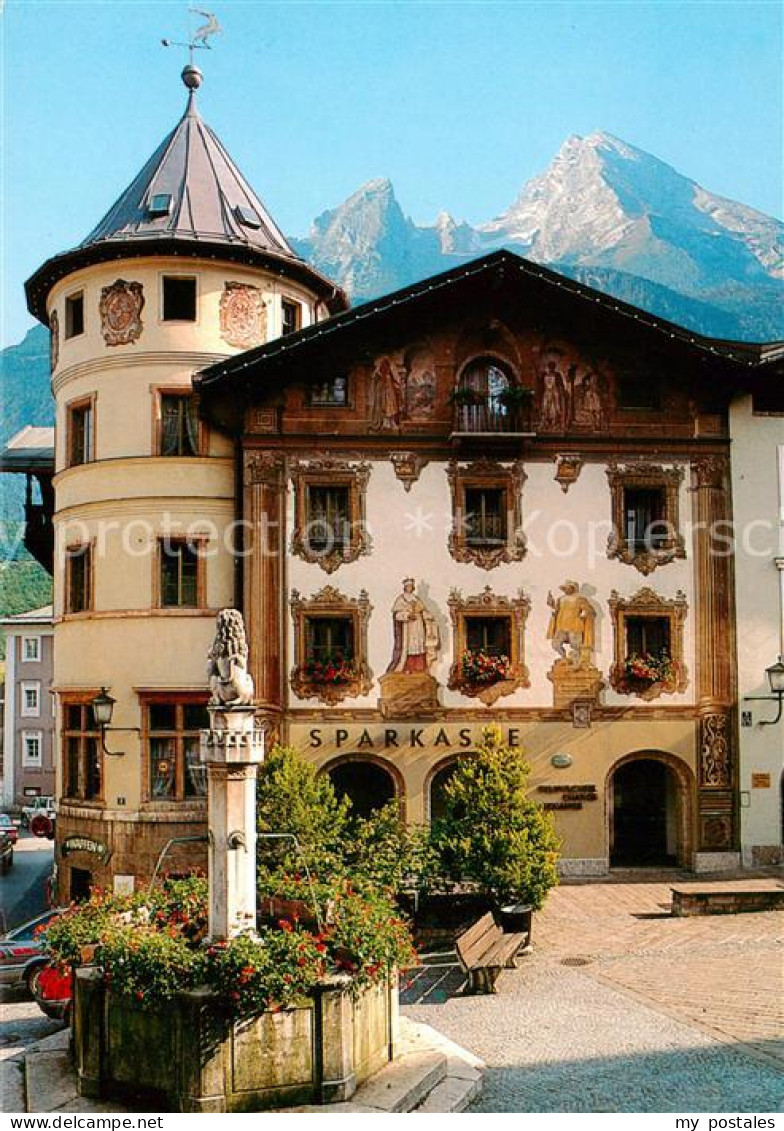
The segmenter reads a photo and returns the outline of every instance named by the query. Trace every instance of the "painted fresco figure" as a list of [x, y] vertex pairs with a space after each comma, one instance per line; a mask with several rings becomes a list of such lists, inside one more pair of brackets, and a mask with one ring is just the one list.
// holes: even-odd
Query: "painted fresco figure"
[[575, 422], [596, 431], [602, 430], [604, 426], [604, 407], [602, 399], [599, 374], [593, 369], [588, 369], [575, 384]]
[[416, 581], [412, 578], [405, 578], [402, 584], [402, 591], [393, 604], [392, 611], [394, 634], [394, 645], [392, 658], [386, 673], [426, 673], [436, 660], [440, 643], [438, 627], [432, 614], [416, 594]]
[[[595, 642], [595, 611], [590, 601], [579, 593], [579, 582], [568, 580], [559, 587], [564, 596], [555, 599], [550, 591], [547, 600], [551, 613], [548, 635], [554, 649], [563, 660], [569, 659], [574, 667], [586, 667], [590, 665]], [[567, 658], [566, 649], [567, 644], [571, 650]]]
[[391, 358], [385, 355], [378, 359], [372, 375], [370, 431], [376, 432], [399, 430], [403, 416], [404, 387], [402, 379]]
[[540, 414], [540, 426], [543, 431], [563, 432], [566, 428], [567, 418], [567, 396], [563, 376], [555, 361], [551, 359], [547, 363], [542, 375], [542, 394]]

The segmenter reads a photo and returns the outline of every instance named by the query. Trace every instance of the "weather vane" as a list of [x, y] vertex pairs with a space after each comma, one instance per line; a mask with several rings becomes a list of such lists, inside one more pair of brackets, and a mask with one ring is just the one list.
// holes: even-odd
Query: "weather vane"
[[192, 15], [198, 15], [203, 17], [208, 21], [194, 30], [189, 30], [189, 38], [188, 42], [161, 39], [162, 45], [166, 47], [184, 47], [188, 49], [190, 65], [193, 66], [193, 52], [197, 49], [211, 49], [211, 45], [206, 41], [212, 36], [223, 33], [222, 27], [214, 14], [205, 10], [188, 7], [190, 26], [193, 22]]

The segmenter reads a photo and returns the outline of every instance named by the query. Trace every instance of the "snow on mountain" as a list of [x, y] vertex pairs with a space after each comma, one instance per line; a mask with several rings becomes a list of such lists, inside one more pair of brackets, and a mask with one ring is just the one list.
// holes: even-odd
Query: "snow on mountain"
[[773, 218], [710, 193], [656, 158], [606, 133], [596, 132], [585, 138], [570, 136], [545, 172], [528, 183], [507, 211], [479, 229], [486, 247], [514, 246], [539, 262], [565, 262], [610, 266], [694, 295], [723, 284], [729, 277], [741, 282], [761, 282], [784, 275], [784, 226]]
[[507, 211], [476, 229], [442, 211], [431, 226], [418, 226], [402, 212], [389, 179], [371, 180], [339, 206], [318, 217], [308, 238], [297, 242], [300, 253], [344, 286], [356, 301], [371, 298], [500, 247], [508, 247], [534, 260], [573, 274], [601, 278], [611, 293], [702, 332], [761, 338], [784, 337], [784, 224], [748, 207], [712, 194], [653, 156], [603, 131], [589, 135], [569, 137], [547, 169], [527, 183]]

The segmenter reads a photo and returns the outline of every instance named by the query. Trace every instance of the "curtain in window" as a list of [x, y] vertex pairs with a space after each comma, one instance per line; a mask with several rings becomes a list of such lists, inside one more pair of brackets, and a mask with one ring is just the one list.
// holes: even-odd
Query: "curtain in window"
[[199, 426], [194, 397], [189, 396], [184, 399], [185, 434], [187, 438], [186, 450], [183, 454], [194, 456], [198, 454], [199, 450]]
[[150, 742], [151, 795], [154, 800], [173, 798], [175, 793], [176, 767], [176, 746], [174, 738], [156, 738]]
[[207, 767], [200, 761], [199, 744], [199, 736], [185, 736], [184, 741], [185, 769], [185, 792], [187, 796], [205, 796], [207, 791]]
[[85, 741], [86, 773], [86, 784], [85, 797], [89, 799], [99, 797], [101, 792], [101, 757], [97, 740], [88, 736]]
[[312, 549], [330, 549], [343, 546], [347, 539], [348, 505], [346, 488], [328, 488], [316, 487], [309, 490], [309, 513], [308, 518], [311, 529], [309, 533], [309, 543]]
[[175, 456], [180, 454], [180, 398], [170, 397], [163, 397], [162, 402], [162, 428], [161, 451], [163, 456]]

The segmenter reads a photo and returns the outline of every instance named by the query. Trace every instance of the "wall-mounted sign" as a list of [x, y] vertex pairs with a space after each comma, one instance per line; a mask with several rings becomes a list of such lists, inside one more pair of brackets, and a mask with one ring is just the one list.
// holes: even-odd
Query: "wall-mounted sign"
[[751, 775], [751, 786], [755, 789], [766, 789], [771, 787], [771, 773], [758, 772]]
[[551, 795], [555, 794], [560, 795], [560, 800], [543, 801], [543, 809], [548, 810], [582, 810], [584, 802], [598, 800], [598, 794], [596, 786], [592, 784], [581, 785], [583, 784], [563, 785], [545, 784], [538, 787], [539, 792]]
[[551, 765], [556, 768], [568, 768], [573, 764], [573, 760], [570, 754], [564, 753], [556, 753], [551, 758]]
[[61, 855], [63, 859], [73, 852], [83, 852], [97, 856], [105, 865], [111, 856], [111, 851], [104, 843], [85, 836], [72, 836], [66, 838], [61, 845]]
[[[430, 723], [380, 726], [373, 724], [366, 726], [348, 724], [344, 726], [328, 727], [293, 724], [290, 728], [290, 742], [300, 748], [330, 752], [388, 751], [398, 749], [471, 750], [481, 741], [485, 724], [469, 725]], [[519, 747], [523, 744], [521, 727], [501, 726], [503, 741], [510, 747]]]

